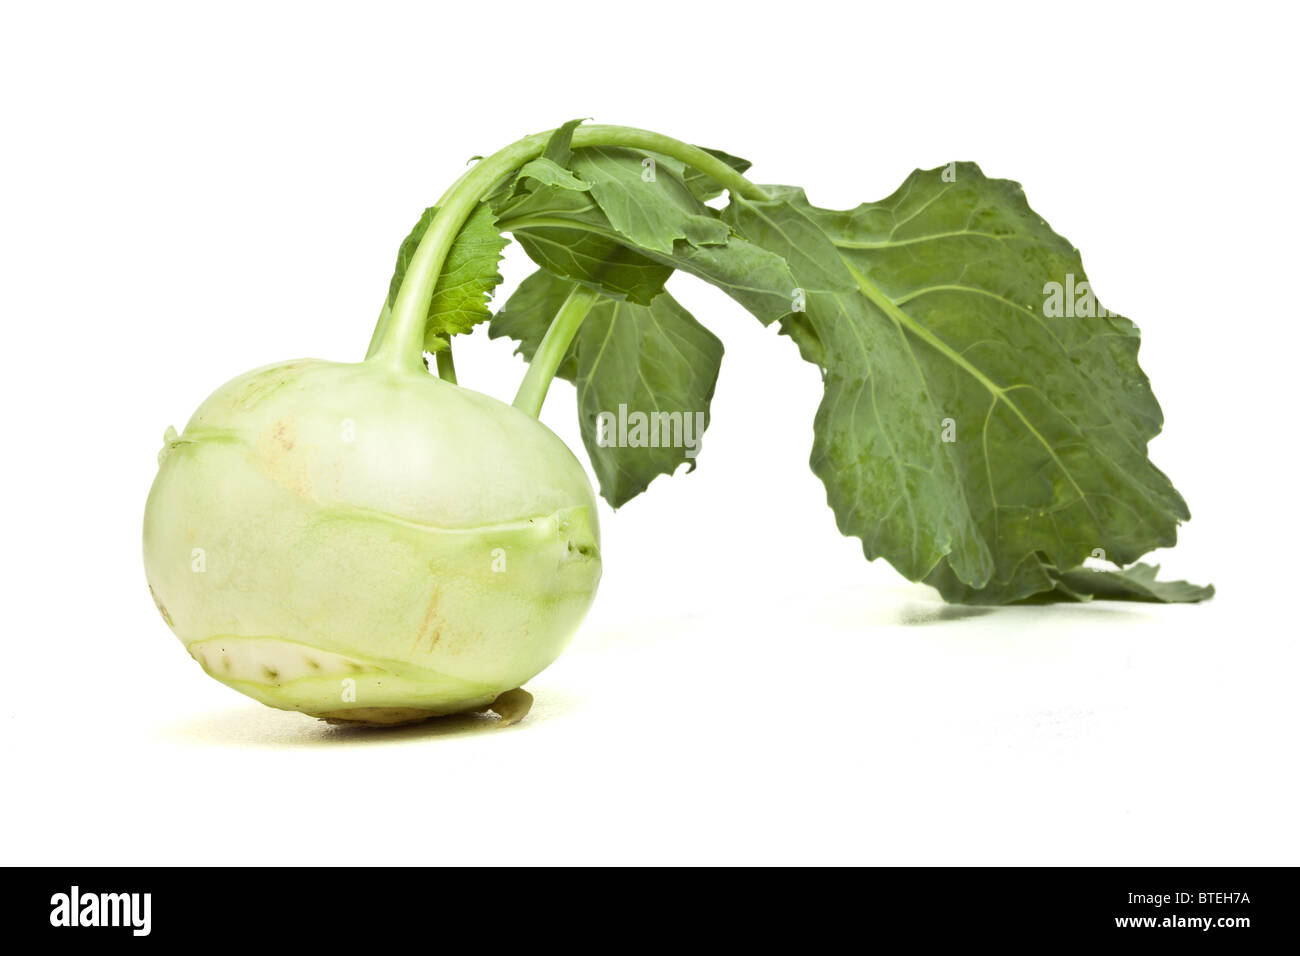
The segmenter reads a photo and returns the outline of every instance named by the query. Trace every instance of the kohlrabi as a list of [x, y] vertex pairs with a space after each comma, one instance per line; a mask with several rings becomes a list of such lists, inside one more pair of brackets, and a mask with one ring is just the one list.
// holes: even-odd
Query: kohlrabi
[[[595, 498], [581, 465], [536, 416], [554, 375], [576, 382], [581, 431], [604, 497], [617, 507], [684, 462], [693, 468], [721, 360], [722, 345], [663, 289], [674, 269], [718, 285], [765, 324], [775, 323], [822, 372], [826, 395], [816, 417], [812, 461], [843, 533], [861, 537], [867, 558], [884, 557], [909, 578], [933, 584], [947, 600], [990, 604], [1099, 597], [1162, 601], [1200, 601], [1211, 589], [1155, 581], [1153, 568], [1131, 563], [1147, 551], [1172, 544], [1187, 506], [1145, 453], [1162, 417], [1137, 358], [1137, 327], [1097, 303], [1075, 249], [1032, 212], [1015, 182], [989, 179], [967, 162], [914, 173], [892, 197], [839, 213], [812, 206], [799, 189], [755, 185], [743, 176], [748, 162], [642, 130], [574, 123], [524, 139], [477, 163], [420, 220], [399, 251], [397, 268], [365, 361], [348, 365], [303, 358], [236, 377], [202, 404], [180, 436], [169, 430], [145, 514], [144, 547], [147, 578], [161, 614], [207, 673], [266, 704], [336, 720], [386, 724], [491, 706], [548, 665], [571, 639], [594, 597], [601, 570]], [[490, 335], [514, 337], [532, 363], [512, 407], [456, 384], [450, 341], [490, 317]], [[508, 232], [541, 267], [493, 317], [487, 309]], [[1082, 567], [1087, 558], [1110, 560], [1113, 570]]]
[[416, 370], [367, 361], [351, 366], [308, 359], [271, 366], [234, 379], [202, 404], [181, 436], [168, 440], [146, 512], [145, 549], [147, 575], [160, 608], [195, 659], [213, 676], [265, 703], [322, 716], [380, 722], [483, 706], [532, 677], [558, 656], [592, 602], [600, 572], [595, 501], [585, 474], [567, 447], [531, 415]]

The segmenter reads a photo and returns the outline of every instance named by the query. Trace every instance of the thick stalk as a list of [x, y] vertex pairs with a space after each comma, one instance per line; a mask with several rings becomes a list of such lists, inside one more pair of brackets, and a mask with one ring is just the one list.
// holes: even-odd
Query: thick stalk
[[513, 403], [515, 407], [535, 418], [539, 416], [549, 386], [581, 324], [600, 296], [588, 287], [576, 284], [557, 313], [533, 356]]
[[[446, 257], [456, 237], [473, 210], [498, 181], [542, 153], [552, 131], [528, 136], [484, 159], [462, 176], [440, 200], [438, 211], [414, 253], [389, 314], [377, 327], [366, 359], [413, 370], [422, 370], [422, 345], [429, 304]], [[654, 132], [627, 127], [594, 125], [579, 127], [573, 132], [572, 147], [614, 146], [648, 150], [672, 157], [714, 178], [733, 193], [752, 199], [767, 199], [765, 192], [716, 157], [701, 149]]]
[[435, 353], [436, 365], [439, 378], [451, 384], [457, 384], [454, 362], [450, 342], [447, 347]]

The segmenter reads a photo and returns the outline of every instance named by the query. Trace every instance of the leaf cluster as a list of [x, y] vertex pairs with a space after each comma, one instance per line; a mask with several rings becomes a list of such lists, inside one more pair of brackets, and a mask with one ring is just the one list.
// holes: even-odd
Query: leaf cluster
[[[541, 154], [487, 196], [461, 232], [435, 289], [426, 342], [432, 351], [487, 318], [505, 232], [511, 234], [539, 267], [490, 319], [489, 335], [514, 339], [529, 360], [575, 283], [601, 295], [557, 370], [577, 387], [580, 428], [604, 496], [617, 508], [692, 458], [683, 447], [610, 444], [598, 435], [598, 415], [621, 406], [657, 412], [708, 413], [724, 351], [719, 340], [665, 290], [667, 277], [680, 270], [721, 288], [765, 325], [775, 324], [822, 373], [825, 394], [815, 416], [811, 461], [842, 533], [860, 538], [867, 559], [884, 558], [909, 579], [930, 583], [949, 601], [985, 604], [1101, 597], [1153, 601], [1202, 601], [1213, 589], [1155, 581], [1155, 569], [1132, 562], [1153, 549], [1170, 546], [1189, 510], [1169, 480], [1149, 459], [1146, 446], [1162, 427], [1162, 412], [1138, 363], [1139, 332], [1131, 320], [1105, 310], [1059, 315], [1043, 306], [1052, 284], [1090, 289], [1078, 251], [1030, 208], [1018, 183], [988, 178], [971, 162], [912, 173], [891, 196], [847, 210], [821, 209], [795, 187], [763, 186], [760, 199], [732, 195], [721, 210], [707, 204], [724, 192], [715, 179], [670, 157], [622, 147], [573, 148], [574, 120], [555, 131]], [[391, 294], [433, 213], [429, 209], [402, 247]], [[1117, 569], [1085, 569], [1085, 559], [1101, 552]], [[710, 149], [739, 173], [750, 163]]]

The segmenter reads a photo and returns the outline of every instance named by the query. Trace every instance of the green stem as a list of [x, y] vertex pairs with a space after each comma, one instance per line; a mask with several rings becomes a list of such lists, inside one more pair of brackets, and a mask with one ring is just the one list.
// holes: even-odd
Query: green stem
[[[723, 161], [705, 150], [659, 133], [635, 128], [597, 124], [575, 128], [572, 139], [572, 148], [612, 146], [646, 150], [669, 156], [713, 178], [727, 189], [745, 198], [758, 201], [769, 199], [767, 193]], [[543, 136], [549, 139], [549, 132]]]
[[534, 354], [513, 403], [515, 407], [535, 418], [539, 416], [548, 388], [581, 324], [599, 298], [599, 294], [585, 286], [576, 284], [560, 308]]
[[[438, 211], [412, 257], [387, 319], [380, 318], [366, 358], [402, 369], [422, 370], [422, 347], [429, 304], [448, 253], [465, 221], [498, 181], [542, 153], [553, 131], [530, 135], [480, 161], [449, 189], [439, 202]], [[699, 148], [661, 134], [628, 127], [595, 125], [578, 127], [572, 135], [573, 148], [612, 146], [647, 150], [672, 157], [713, 178], [735, 194], [758, 201], [767, 198], [766, 193], [715, 156]]]
[[371, 341], [366, 354], [366, 359], [370, 359], [376, 351], [381, 341], [385, 338], [390, 323], [391, 313], [391, 308], [386, 302], [382, 309], [373, 332]]
[[440, 379], [454, 385], [457, 381], [453, 357], [450, 342], [446, 348], [438, 351], [435, 355], [438, 375]]

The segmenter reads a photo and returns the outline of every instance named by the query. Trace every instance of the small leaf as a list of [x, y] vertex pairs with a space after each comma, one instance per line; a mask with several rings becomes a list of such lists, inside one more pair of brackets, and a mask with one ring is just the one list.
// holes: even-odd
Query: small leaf
[[1185, 581], [1156, 581], [1160, 566], [1138, 563], [1120, 570], [1081, 568], [1057, 574], [1057, 589], [1047, 594], [1061, 594], [1068, 600], [1087, 600], [1094, 598], [1165, 603], [1194, 603], [1210, 599], [1215, 593], [1214, 585], [1198, 586]]
[[585, 320], [577, 354], [577, 389], [582, 435], [599, 481], [602, 496], [616, 509], [640, 493], [660, 474], [672, 474], [684, 461], [693, 470], [705, 428], [723, 353], [722, 343], [665, 292], [647, 307], [603, 298]]
[[548, 140], [543, 152], [543, 157], [563, 168], [567, 168], [572, 155], [571, 144], [573, 133], [587, 119], [574, 119], [566, 122], [556, 129]]
[[601, 147], [574, 150], [571, 167], [581, 180], [589, 184], [591, 193], [615, 230], [636, 246], [661, 253], [671, 253], [675, 240], [686, 239], [696, 245], [725, 242], [730, 230], [725, 224], [710, 215], [680, 179], [667, 170], [656, 170], [653, 179], [645, 179], [643, 162], [648, 154], [620, 148]]
[[525, 164], [517, 174], [519, 179], [532, 179], [543, 185], [581, 191], [585, 191], [590, 187], [573, 174], [552, 160], [545, 157], [540, 157]]
[[[494, 215], [486, 204], [480, 203], [461, 229], [449, 251], [431, 298], [425, 333], [425, 348], [429, 351], [437, 351], [447, 346], [450, 336], [469, 332], [477, 323], [491, 317], [487, 305], [492, 292], [501, 280], [498, 267], [502, 251], [508, 242], [497, 227]], [[385, 307], [391, 309], [412, 257], [437, 212], [436, 207], [429, 207], [421, 216], [415, 227], [401, 244]]]
[[[603, 297], [588, 314], [556, 373], [576, 384], [581, 432], [603, 495], [616, 508], [639, 494], [660, 474], [672, 474], [684, 461], [692, 471], [705, 427], [723, 353], [722, 343], [665, 292], [647, 306]], [[491, 322], [490, 336], [509, 336], [520, 340], [519, 352], [530, 360], [557, 310], [569, 294], [572, 284], [541, 271], [529, 277]]]

